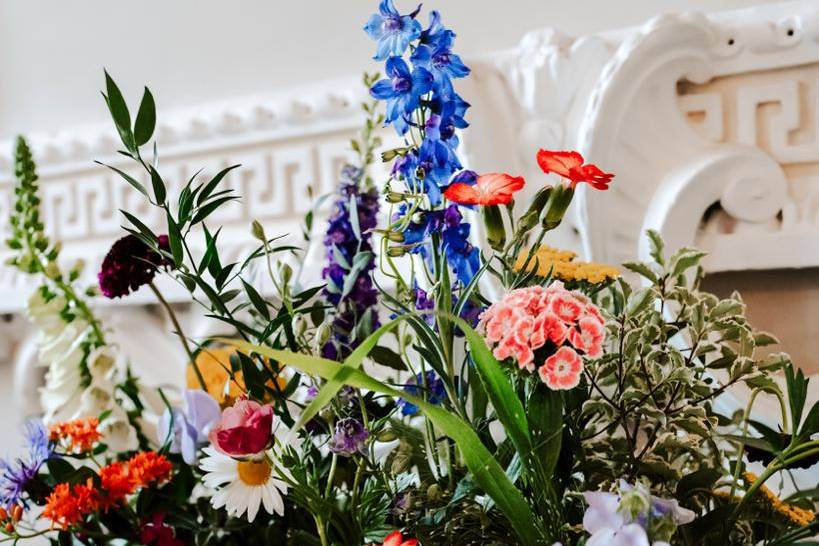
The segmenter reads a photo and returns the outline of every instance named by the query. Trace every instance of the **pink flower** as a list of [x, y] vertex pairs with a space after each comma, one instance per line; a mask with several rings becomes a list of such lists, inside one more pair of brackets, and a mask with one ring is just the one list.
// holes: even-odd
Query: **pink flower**
[[517, 323], [525, 317], [524, 313], [519, 309], [515, 307], [507, 305], [500, 305], [489, 309], [492, 313], [487, 312], [481, 320], [485, 321], [486, 329], [486, 338], [489, 342], [496, 343], [500, 341], [510, 332], [516, 327]]
[[494, 349], [493, 353], [496, 359], [503, 360], [512, 357], [517, 361], [520, 368], [526, 368], [531, 371], [534, 370], [534, 354], [531, 348], [526, 344], [518, 343], [513, 335], [509, 335]]
[[579, 329], [575, 328], [571, 329], [568, 338], [570, 343], [577, 349], [583, 351], [592, 358], [598, 358], [602, 353], [602, 345], [604, 337], [604, 329], [601, 323], [591, 316], [587, 316], [580, 319], [578, 323]]
[[583, 367], [582, 359], [574, 350], [569, 347], [564, 346], [558, 349], [556, 353], [546, 359], [545, 363], [538, 369], [541, 379], [548, 387], [554, 390], [567, 390], [576, 387], [579, 383], [580, 377]]
[[273, 420], [273, 408], [244, 398], [238, 398], [232, 407], [226, 408], [223, 412], [220, 420], [210, 432], [209, 439], [216, 449], [222, 453], [230, 456], [239, 457], [255, 455], [265, 450], [270, 442]]
[[547, 340], [558, 346], [565, 341], [568, 334], [568, 330], [565, 325], [555, 314], [548, 311], [542, 311], [534, 321], [533, 330], [533, 334], [531, 338], [531, 344], [533, 348], [538, 348], [544, 345]]
[[571, 323], [577, 321], [583, 309], [582, 303], [570, 292], [566, 291], [561, 293], [556, 293], [551, 300], [551, 309], [560, 319], [567, 323]]

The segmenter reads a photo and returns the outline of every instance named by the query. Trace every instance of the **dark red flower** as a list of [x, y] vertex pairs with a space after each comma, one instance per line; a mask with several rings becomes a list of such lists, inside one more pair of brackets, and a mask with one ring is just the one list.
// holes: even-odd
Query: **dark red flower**
[[152, 515], [150, 520], [143, 518], [143, 523], [140, 536], [140, 540], [144, 545], [161, 546], [184, 546], [185, 542], [175, 537], [173, 528], [164, 523], [165, 513], [157, 513]]
[[452, 183], [443, 194], [449, 200], [462, 205], [490, 205], [507, 204], [511, 202], [514, 193], [518, 191], [525, 185], [524, 177], [515, 177], [502, 173], [488, 173], [479, 176], [475, 184], [471, 185], [464, 183]]
[[[104, 259], [98, 277], [99, 286], [103, 295], [109, 298], [117, 298], [127, 295], [153, 280], [158, 268], [170, 265], [169, 261], [133, 234], [129, 234], [115, 242]], [[163, 250], [169, 250], [168, 236], [161, 234], [158, 238], [159, 247]]]
[[575, 151], [550, 151], [542, 149], [537, 152], [537, 161], [541, 169], [547, 174], [554, 173], [569, 180], [573, 189], [579, 183], [584, 182], [588, 183], [593, 187], [600, 190], [606, 190], [613, 179], [614, 174], [604, 172], [595, 165], [591, 164], [584, 164], [584, 159], [581, 154]]

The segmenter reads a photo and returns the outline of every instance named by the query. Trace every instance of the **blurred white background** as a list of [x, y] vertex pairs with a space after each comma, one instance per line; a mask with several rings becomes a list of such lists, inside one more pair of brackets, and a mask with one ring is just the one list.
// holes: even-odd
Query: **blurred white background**
[[[18, 133], [52, 132], [79, 124], [107, 121], [107, 113], [98, 93], [103, 83], [102, 70], [105, 66], [118, 81], [127, 97], [137, 95], [145, 83], [155, 92], [160, 109], [260, 93], [304, 83], [346, 76], [376, 67], [369, 63], [374, 48], [361, 27], [377, 6], [377, 0], [244, 0], [233, 3], [214, 0], [144, 0], [140, 2], [33, 0], [1, 0], [0, 7], [0, 140]], [[437, 9], [443, 13], [445, 23], [458, 31], [457, 50], [468, 56], [515, 46], [526, 31], [550, 26], [575, 36], [640, 24], [660, 13], [688, 11], [718, 11], [772, 3], [765, 0], [432, 0], [424, 4], [424, 11]], [[410, 11], [418, 2], [396, 0], [399, 11]]]

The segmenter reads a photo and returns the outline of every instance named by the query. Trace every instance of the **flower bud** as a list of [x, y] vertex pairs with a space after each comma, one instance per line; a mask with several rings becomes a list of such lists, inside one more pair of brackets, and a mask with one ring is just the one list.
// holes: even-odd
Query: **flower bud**
[[52, 261], [47, 264], [45, 269], [44, 274], [50, 279], [54, 280], [59, 279], [61, 275], [58, 267], [56, 263]]
[[279, 273], [281, 284], [287, 286], [292, 278], [293, 271], [290, 265], [286, 263], [279, 264]]
[[545, 214], [542, 221], [542, 225], [544, 229], [549, 230], [556, 228], [561, 222], [573, 198], [574, 190], [568, 186], [557, 186], [550, 194]]
[[522, 236], [529, 232], [536, 226], [541, 215], [548, 201], [553, 189], [551, 186], [546, 186], [538, 191], [528, 209], [519, 220], [515, 236], [517, 238]]
[[324, 346], [329, 340], [332, 334], [333, 328], [331, 322], [323, 322], [318, 328], [316, 334], [316, 345], [320, 348]]
[[501, 208], [497, 205], [490, 205], [482, 207], [484, 223], [487, 231], [487, 239], [492, 249], [502, 252], [506, 242], [506, 232], [501, 213]]
[[386, 195], [385, 200], [389, 203], [394, 203], [392, 204], [404, 202], [406, 199], [405, 195], [401, 193], [389, 191]]
[[401, 246], [392, 246], [394, 247], [389, 247], [387, 251], [387, 255], [391, 257], [400, 257], [406, 255], [406, 248]]
[[266, 238], [264, 229], [262, 225], [258, 220], [254, 220], [251, 227], [251, 232], [253, 237], [265, 243]]

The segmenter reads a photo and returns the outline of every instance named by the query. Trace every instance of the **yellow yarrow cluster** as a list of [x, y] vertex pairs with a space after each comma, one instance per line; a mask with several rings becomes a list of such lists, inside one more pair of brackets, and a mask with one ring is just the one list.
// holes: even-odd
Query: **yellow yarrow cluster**
[[[804, 509], [781, 500], [774, 492], [763, 484], [759, 489], [760, 494], [766, 503], [778, 514], [782, 516], [795, 525], [805, 526], [813, 522], [816, 516], [811, 510]], [[744, 475], [746, 482], [750, 485], [757, 481], [757, 476], [747, 471]]]
[[[614, 266], [592, 262], [574, 262], [577, 254], [571, 251], [556, 249], [545, 245], [538, 248], [526, 267], [526, 271], [533, 271], [537, 266], [537, 275], [544, 277], [551, 273], [552, 277], [565, 282], [578, 281], [583, 281], [593, 284], [598, 284], [619, 276], [619, 270]], [[520, 271], [523, 267], [528, 255], [528, 248], [519, 254], [514, 267], [515, 271]]]

